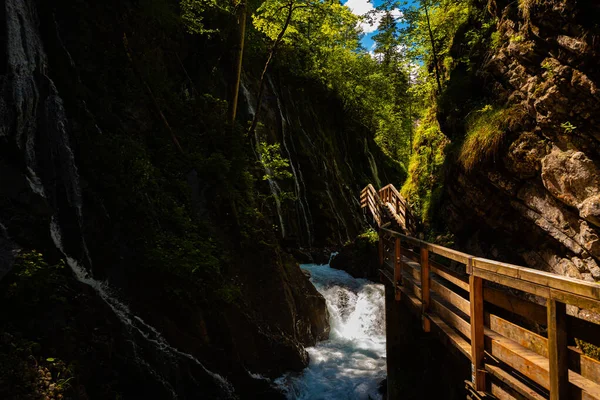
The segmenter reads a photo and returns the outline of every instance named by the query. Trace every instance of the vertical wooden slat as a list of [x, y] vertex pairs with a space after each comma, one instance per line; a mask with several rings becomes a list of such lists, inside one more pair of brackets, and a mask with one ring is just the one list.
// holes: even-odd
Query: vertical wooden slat
[[429, 253], [427, 248], [425, 244], [421, 244], [420, 252], [421, 256], [421, 279], [422, 301], [422, 327], [425, 332], [430, 332], [430, 320], [426, 316], [429, 310], [430, 300], [430, 280], [429, 257]]
[[483, 297], [483, 282], [481, 278], [471, 275], [469, 276], [470, 294], [470, 312], [471, 334], [471, 346], [472, 368], [472, 380], [477, 391], [486, 391], [485, 378], [485, 372], [483, 363], [484, 353], [484, 320]]
[[394, 270], [394, 274], [395, 294], [395, 298], [398, 302], [401, 298], [401, 292], [396, 285], [402, 285], [401, 252], [401, 242], [399, 238], [396, 238], [395, 243], [395, 249]]
[[550, 400], [567, 399], [569, 394], [568, 387], [568, 362], [567, 333], [566, 322], [567, 318], [566, 309], [566, 304], [557, 301], [553, 299], [547, 299], [548, 333], [548, 349], [550, 373]]

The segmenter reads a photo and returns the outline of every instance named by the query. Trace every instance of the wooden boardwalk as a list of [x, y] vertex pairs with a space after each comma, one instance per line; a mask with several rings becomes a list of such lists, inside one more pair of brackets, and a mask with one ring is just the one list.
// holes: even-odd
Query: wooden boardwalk
[[377, 192], [370, 184], [361, 193], [361, 207], [379, 229], [379, 258], [382, 281], [394, 288], [396, 301], [402, 302], [421, 318], [423, 331], [437, 333], [443, 341], [450, 343], [472, 362], [472, 376], [466, 381], [467, 399], [525, 399], [532, 400], [600, 399], [600, 362], [583, 354], [575, 345], [575, 338], [600, 347], [600, 325], [578, 318], [575, 312], [581, 308], [600, 315], [600, 284], [594, 283], [478, 257], [415, 238], [416, 224], [410, 214], [407, 203], [393, 186], [389, 185]]

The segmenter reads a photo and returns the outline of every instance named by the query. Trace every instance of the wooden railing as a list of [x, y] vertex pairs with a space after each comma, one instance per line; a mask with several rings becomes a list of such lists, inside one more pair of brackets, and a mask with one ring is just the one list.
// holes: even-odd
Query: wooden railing
[[362, 190], [360, 196], [361, 206], [365, 213], [372, 216], [374, 221], [374, 225], [380, 227], [384, 221], [391, 219], [404, 233], [416, 233], [416, 220], [412, 215], [407, 202], [393, 185], [389, 184], [378, 191], [370, 184]]
[[470, 359], [473, 373], [467, 387], [470, 398], [483, 398], [490, 395], [500, 399], [600, 399], [600, 362], [583, 354], [575, 344], [575, 338], [600, 347], [600, 325], [579, 318], [577, 310], [585, 310], [592, 314], [600, 314], [600, 285], [559, 275], [473, 256], [456, 250], [423, 241], [390, 229], [391, 224], [381, 219], [379, 254], [382, 280], [393, 286], [396, 299], [408, 305], [422, 320], [423, 331], [436, 331], [443, 340], [449, 342], [462, 354]]

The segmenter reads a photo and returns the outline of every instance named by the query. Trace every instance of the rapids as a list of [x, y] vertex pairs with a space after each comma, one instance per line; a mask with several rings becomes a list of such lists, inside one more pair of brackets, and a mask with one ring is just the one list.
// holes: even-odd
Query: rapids
[[310, 365], [299, 375], [287, 374], [275, 381], [286, 393], [288, 399], [338, 400], [381, 399], [378, 389], [379, 384], [386, 376], [385, 307], [383, 286], [363, 279], [355, 279], [344, 271], [333, 269], [328, 265], [303, 264], [300, 268], [311, 273], [311, 281], [320, 293], [325, 297], [330, 315], [331, 333], [329, 339], [307, 349], [310, 355]]

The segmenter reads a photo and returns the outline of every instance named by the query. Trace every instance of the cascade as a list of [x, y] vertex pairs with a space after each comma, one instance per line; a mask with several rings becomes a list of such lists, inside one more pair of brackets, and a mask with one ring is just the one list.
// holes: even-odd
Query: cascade
[[[89, 263], [89, 256], [83, 233], [83, 216], [82, 199], [78, 173], [73, 153], [69, 143], [68, 122], [61, 98], [54, 83], [47, 75], [47, 60], [36, 24], [37, 16], [34, 4], [27, 0], [6, 0], [6, 13], [8, 42], [7, 46], [9, 74], [12, 90], [7, 93], [12, 96], [16, 118], [14, 127], [17, 146], [23, 151], [28, 175], [27, 180], [32, 191], [51, 202], [55, 202], [59, 184], [63, 190], [68, 204], [74, 211], [79, 230], [82, 249]], [[210, 371], [196, 358], [171, 346], [154, 327], [146, 323], [115, 296], [109, 284], [94, 279], [92, 275], [81, 263], [71, 256], [65, 246], [60, 220], [61, 211], [50, 218], [50, 235], [56, 247], [65, 257], [68, 265], [78, 281], [92, 288], [109, 307], [134, 338], [142, 339], [160, 353], [170, 359], [185, 358], [199, 366], [229, 397], [233, 397], [233, 388], [224, 378]], [[148, 367], [148, 372], [155, 376], [176, 399], [176, 394], [171, 385], [163, 378], [143, 359], [138, 357], [139, 365]], [[38, 151], [48, 157], [51, 168], [43, 168], [38, 159]], [[53, 184], [45, 187], [43, 177], [48, 176], [53, 179], [46, 179]], [[136, 354], [138, 342], [131, 340]], [[43, 98], [40, 93], [48, 93]], [[39, 144], [37, 139], [45, 141]]]
[[[252, 149], [256, 159], [264, 168], [271, 194], [274, 199], [277, 213], [280, 224], [282, 238], [286, 238], [286, 234], [284, 220], [282, 212], [281, 199], [281, 195], [282, 191], [279, 185], [271, 178], [272, 174], [272, 170], [264, 163], [262, 161], [262, 157], [260, 149], [260, 139], [258, 129], [255, 129], [254, 136], [255, 145]], [[256, 111], [252, 101], [250, 93], [243, 81], [240, 83], [247, 106], [249, 114], [254, 115]]]
[[372, 154], [369, 149], [367, 140], [365, 137], [364, 142], [364, 150], [370, 165], [371, 171], [375, 180], [377, 187], [382, 187], [381, 182], [379, 178], [377, 166], [374, 158]]
[[[269, 83], [276, 99], [281, 122], [282, 142], [287, 155], [294, 179], [295, 187], [295, 192], [297, 200], [296, 202], [299, 211], [298, 216], [302, 216], [304, 224], [306, 228], [307, 242], [310, 248], [312, 241], [311, 223], [309, 222], [307, 210], [309, 208], [305, 193], [307, 190], [302, 191], [300, 185], [296, 168], [290, 151], [288, 147], [286, 126], [288, 123], [283, 113], [281, 103], [275, 87], [269, 75], [268, 77]], [[302, 184], [304, 187], [304, 183], [302, 180]], [[299, 162], [297, 166], [299, 169]]]
[[256, 111], [252, 101], [250, 93], [243, 81], [240, 84], [244, 98], [245, 99], [249, 115], [254, 116], [256, 113]]
[[327, 400], [349, 399], [353, 400], [382, 399], [377, 388], [386, 375], [385, 309], [384, 290], [383, 285], [373, 283], [363, 279], [355, 279], [345, 272], [333, 269], [328, 265], [305, 264], [300, 267], [310, 273], [311, 281], [326, 300], [330, 318], [331, 331], [329, 339], [307, 349], [310, 355], [310, 365], [300, 374], [287, 374], [275, 381], [284, 391], [289, 399], [305, 400], [317, 398]]
[[324, 160], [323, 162], [323, 166], [325, 173], [325, 179], [324, 181], [326, 185], [326, 193], [330, 201], [330, 206], [333, 215], [334, 215], [338, 225], [337, 231], [340, 243], [344, 242], [341, 235], [341, 227], [343, 227], [346, 235], [346, 240], [350, 242], [350, 237], [349, 232], [344, 219], [340, 214], [332, 196], [331, 192], [328, 177], [330, 173]]

